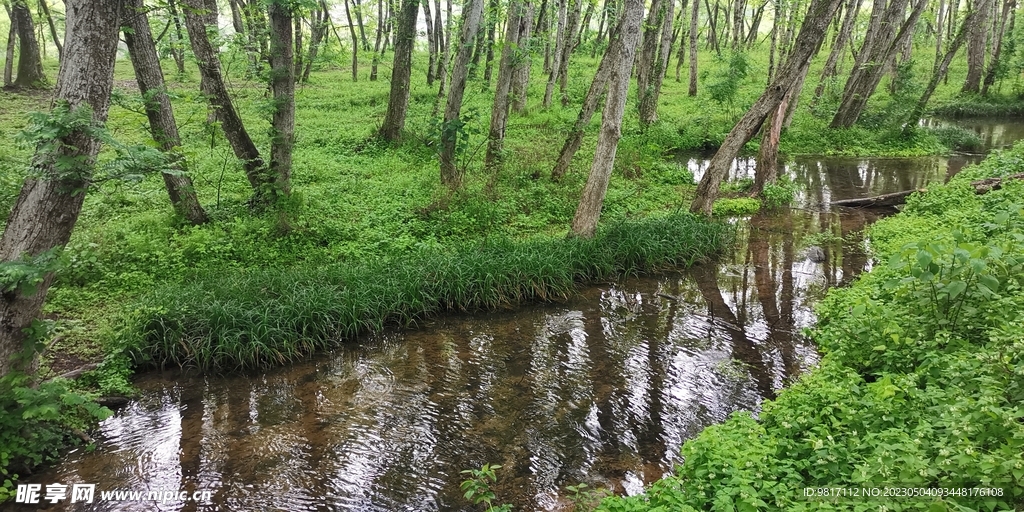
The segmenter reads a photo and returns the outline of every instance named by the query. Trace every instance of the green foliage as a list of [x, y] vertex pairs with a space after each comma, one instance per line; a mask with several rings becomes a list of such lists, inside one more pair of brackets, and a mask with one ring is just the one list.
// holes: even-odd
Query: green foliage
[[757, 199], [743, 197], [745, 198], [731, 198], [719, 199], [715, 201], [712, 207], [712, 211], [713, 215], [727, 217], [752, 215], [761, 209], [761, 202]]
[[360, 264], [336, 263], [256, 270], [207, 273], [182, 284], [160, 285], [127, 310], [119, 334], [128, 353], [139, 364], [196, 366], [203, 369], [263, 367], [286, 363], [369, 330], [378, 330], [390, 324], [406, 326], [444, 311], [468, 311], [504, 307], [530, 300], [556, 300], [572, 293], [576, 283], [594, 281], [616, 274], [693, 264], [719, 251], [730, 238], [730, 228], [686, 214], [623, 222], [602, 228], [594, 239], [548, 238], [519, 242], [497, 237], [481, 243], [459, 244], [446, 251], [427, 246], [398, 257], [366, 261]]
[[0, 293], [7, 293], [16, 292], [22, 295], [29, 296], [36, 294], [37, 286], [42, 283], [46, 276], [62, 267], [61, 251], [58, 247], [33, 256], [26, 254], [21, 259], [10, 261], [0, 262]]
[[474, 469], [462, 470], [460, 473], [468, 476], [469, 478], [461, 483], [460, 487], [464, 492], [464, 497], [475, 505], [483, 504], [487, 505], [486, 512], [511, 512], [512, 506], [508, 504], [494, 505], [493, 503], [496, 498], [495, 493], [490, 489], [490, 484], [497, 482], [496, 470], [503, 466], [496, 464], [492, 465], [488, 463], [483, 465], [480, 469]]
[[747, 55], [742, 52], [730, 52], [726, 67], [717, 71], [713, 74], [705, 73], [702, 79], [712, 99], [719, 104], [726, 105], [732, 108], [742, 81], [747, 77], [750, 65]]
[[35, 385], [22, 372], [11, 372], [0, 379], [0, 480], [0, 503], [12, 496], [19, 473], [25, 473], [39, 465], [54, 459], [62, 447], [79, 439], [70, 435], [71, 431], [80, 431], [109, 416], [110, 411], [69, 388], [67, 381], [57, 380]]
[[764, 188], [761, 195], [763, 199], [764, 206], [768, 208], [775, 208], [789, 205], [792, 201], [796, 193], [797, 187], [788, 176], [783, 176], [774, 182], [765, 184]]
[[573, 504], [573, 512], [587, 512], [595, 509], [602, 499], [613, 494], [611, 490], [603, 488], [590, 488], [584, 483], [565, 487]]
[[[683, 505], [670, 509], [729, 510], [1011, 510], [1024, 502], [1024, 327], [1018, 311], [1024, 310], [1024, 224], [1024, 182], [1006, 181], [1001, 189], [978, 196], [969, 182], [980, 177], [1011, 175], [1024, 168], [1024, 145], [1019, 145], [959, 174], [947, 185], [932, 185], [927, 193], [911, 195], [902, 213], [875, 223], [868, 232], [879, 264], [848, 288], [833, 289], [818, 307], [819, 322], [811, 335], [826, 354], [819, 366], [762, 408], [757, 420], [741, 412], [683, 445], [684, 464], [672, 476], [638, 497], [605, 499], [599, 510], [656, 510], [655, 493], [667, 494]], [[943, 489], [944, 495], [910, 497], [814, 496], [817, 489], [838, 488], [858, 490], [889, 487]], [[971, 495], [978, 488], [992, 492]]]
[[952, 151], [957, 151], [976, 152], [982, 149], [982, 140], [974, 131], [957, 126], [952, 125], [936, 128], [931, 130], [932, 134], [944, 145]]

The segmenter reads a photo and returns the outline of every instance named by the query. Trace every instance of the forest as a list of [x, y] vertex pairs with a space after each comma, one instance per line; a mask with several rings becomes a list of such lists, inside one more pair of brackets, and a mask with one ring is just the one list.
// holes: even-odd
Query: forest
[[[172, 479], [174, 490], [216, 488], [206, 503], [175, 502], [172, 509], [283, 510], [1014, 510], [1024, 505], [1024, 143], [1024, 47], [1016, 0], [41, 0], [1, 0], [0, 34], [7, 34], [0, 105], [0, 288], [0, 502], [31, 509], [56, 481], [127, 489]], [[174, 461], [113, 477], [97, 467], [137, 465], [131, 458]], [[912, 495], [873, 495], [864, 490], [897, 488]], [[291, 487], [259, 480], [277, 470]]]

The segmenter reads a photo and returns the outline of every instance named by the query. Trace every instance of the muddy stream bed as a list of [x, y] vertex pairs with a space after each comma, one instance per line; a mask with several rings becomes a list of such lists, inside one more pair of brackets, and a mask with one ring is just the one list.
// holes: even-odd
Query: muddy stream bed
[[[48, 510], [419, 511], [472, 509], [459, 490], [460, 471], [487, 463], [502, 464], [494, 493], [517, 510], [569, 510], [565, 487], [582, 482], [631, 494], [671, 471], [684, 441], [738, 410], [753, 410], [818, 361], [817, 349], [801, 332], [814, 323], [813, 306], [831, 286], [842, 286], [871, 265], [858, 231], [890, 211], [828, 208], [829, 201], [907, 190], [942, 181], [979, 156], [962, 155], [945, 158], [798, 158], [786, 171], [802, 188], [792, 208], [757, 214], [739, 226], [737, 244], [715, 262], [682, 272], [616, 281], [583, 288], [573, 300], [485, 314], [445, 317], [408, 332], [389, 331], [305, 362], [251, 376], [211, 377], [150, 373], [137, 380], [142, 395], [100, 425], [95, 450], [75, 449], [59, 464], [20, 483], [96, 483], [96, 498], [92, 504], [57, 503]], [[209, 491], [209, 500], [156, 502], [100, 499], [100, 491]], [[958, 122], [978, 132], [990, 148], [1024, 137], [1024, 123]], [[753, 160], [739, 159], [728, 179], [753, 175]], [[806, 247], [813, 241], [824, 249], [824, 262], [808, 259]], [[681, 159], [699, 176], [707, 162], [698, 158]]]

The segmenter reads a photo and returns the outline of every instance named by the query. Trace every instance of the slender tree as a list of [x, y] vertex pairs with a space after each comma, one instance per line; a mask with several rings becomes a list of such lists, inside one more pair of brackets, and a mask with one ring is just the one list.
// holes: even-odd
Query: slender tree
[[722, 180], [730, 168], [732, 162], [743, 146], [747, 142], [758, 132], [769, 114], [777, 110], [791, 87], [806, 70], [812, 56], [818, 51], [827, 30], [842, 0], [812, 0], [790, 55], [768, 88], [750, 108], [728, 134], [709, 164], [697, 188], [695, 197], [690, 208], [692, 212], [710, 215], [713, 202], [717, 195]]
[[533, 25], [534, 6], [533, 2], [527, 2], [526, 9], [523, 15], [523, 22], [525, 29], [520, 37], [517, 58], [512, 62], [513, 67], [511, 81], [511, 111], [521, 114], [526, 111], [527, 103], [528, 87], [531, 68], [531, 64]]
[[7, 40], [3, 81], [4, 87], [10, 87], [13, 83], [13, 65], [15, 58], [15, 54], [17, 42], [17, 19], [13, 17], [10, 7], [5, 1], [3, 5], [10, 21], [10, 26]]
[[161, 150], [168, 154], [176, 172], [163, 172], [163, 179], [172, 204], [179, 214], [193, 224], [201, 224], [207, 222], [207, 215], [198, 200], [191, 178], [186, 175], [186, 161], [178, 151], [181, 143], [171, 104], [167, 95], [163, 74], [144, 5], [142, 0], [123, 0], [122, 25], [125, 29], [124, 38], [140, 92], [143, 97], [151, 134]]
[[294, 92], [295, 88], [295, 72], [293, 31], [292, 27], [294, 14], [290, 0], [270, 0], [267, 7], [270, 30], [270, 83], [273, 100], [273, 110], [270, 133], [270, 152], [269, 175], [265, 180], [271, 184], [270, 191], [263, 192], [267, 196], [276, 198], [289, 195], [291, 191], [292, 157], [294, 142], [295, 110]]
[[995, 0], [975, 0], [976, 4], [974, 8], [978, 14], [978, 21], [972, 26], [967, 38], [967, 74], [961, 91], [967, 93], [980, 93], [981, 84], [984, 72], [985, 55], [987, 50], [988, 28], [988, 20]]
[[25, 0], [12, 0], [11, 11], [12, 20], [16, 20], [19, 46], [19, 54], [17, 72], [13, 85], [19, 88], [38, 88], [46, 86], [46, 77], [43, 71], [39, 46], [36, 36], [32, 15]]
[[1003, 41], [1006, 34], [1008, 25], [1012, 28], [1012, 24], [1013, 12], [1016, 7], [1016, 0], [1004, 0], [999, 20], [998, 26], [994, 27], [991, 58], [984, 77], [981, 89], [981, 94], [987, 96], [989, 87], [994, 84], [998, 70], [1000, 66], [1000, 61], [1003, 45]]
[[39, 0], [38, 4], [41, 15], [46, 19], [52, 39], [58, 51], [58, 58], [59, 60], [63, 58], [63, 45], [61, 39], [58, 35], [54, 20], [49, 8], [45, 0]]
[[698, 15], [700, 0], [693, 0], [689, 30], [689, 55], [690, 59], [689, 70], [689, 79], [688, 96], [693, 97], [697, 95], [697, 73], [698, 69], [697, 62], [698, 28]]
[[489, 130], [485, 165], [489, 168], [499, 167], [502, 161], [503, 145], [510, 103], [510, 94], [512, 76], [520, 51], [519, 43], [524, 33], [528, 31], [528, 21], [524, 24], [525, 12], [528, 8], [523, 0], [513, 0], [509, 8], [505, 39], [501, 56]]
[[611, 68], [614, 64], [613, 60], [617, 57], [617, 53], [607, 50], [603, 55], [580, 110], [578, 116], [565, 141], [551, 173], [552, 181], [559, 181], [569, 169], [572, 159], [581, 146], [585, 131], [593, 116], [596, 112], [607, 86]]
[[[343, 0], [344, 2], [346, 16], [350, 33], [352, 44], [352, 82], [358, 82], [358, 62], [359, 42], [356, 31], [352, 14], [350, 7], [350, 0]], [[351, 1], [354, 5], [354, 0]]]
[[[69, 240], [79, 215], [91, 177], [100, 142], [87, 126], [75, 125], [51, 142], [40, 144], [32, 161], [33, 177], [26, 179], [9, 217], [0, 244], [0, 261], [11, 262], [26, 257], [37, 257], [50, 250], [63, 248]], [[117, 49], [121, 2], [68, 0], [66, 15], [67, 34], [64, 59], [58, 74], [55, 97], [59, 108], [78, 113], [83, 108], [91, 111], [91, 126], [102, 126], [106, 120], [113, 80], [114, 63]], [[0, 378], [13, 370], [34, 372], [37, 357], [13, 361], [12, 356], [23, 349], [33, 322], [38, 316], [53, 278], [48, 272], [32, 290], [22, 287], [0, 293], [0, 374]]]
[[553, 62], [550, 63], [550, 67], [545, 66], [549, 72], [549, 75], [542, 103], [543, 108], [550, 108], [553, 96], [554, 88], [557, 81], [559, 71], [561, 68], [561, 59], [566, 42], [566, 23], [568, 4], [571, 0], [556, 0], [558, 3], [558, 12], [555, 48], [553, 54]]
[[640, 121], [643, 126], [648, 126], [657, 120], [657, 105], [671, 50], [672, 30], [675, 0], [655, 0], [648, 15], [647, 28], [644, 33], [644, 38], [638, 59], [637, 72], [638, 91], [639, 99], [638, 106]]
[[825, 88], [830, 80], [836, 75], [838, 64], [843, 51], [851, 37], [854, 24], [858, 15], [861, 1], [857, 0], [850, 0], [845, 7], [845, 12], [840, 30], [833, 44], [824, 66], [817, 86], [814, 92], [814, 101], [817, 102], [824, 92]]
[[642, 0], [625, 0], [622, 20], [613, 47], [608, 49], [615, 52], [610, 68], [607, 97], [602, 118], [602, 124], [592, 166], [577, 209], [572, 222], [572, 233], [576, 236], [588, 238], [593, 237], [601, 212], [616, 154], [618, 142], [621, 137], [621, 125], [625, 108], [631, 73], [634, 63], [636, 49], [639, 43], [644, 6]]
[[393, 143], [398, 142], [401, 138], [408, 107], [411, 78], [412, 53], [415, 41], [417, 13], [420, 0], [402, 0], [394, 46], [394, 57], [389, 100], [383, 123], [378, 132], [380, 138]]
[[460, 113], [468, 75], [468, 65], [472, 56], [475, 37], [478, 32], [483, 9], [483, 0], [468, 0], [465, 6], [462, 30], [452, 72], [451, 83], [443, 119], [440, 156], [441, 182], [451, 189], [460, 188], [462, 183], [462, 172], [458, 167], [456, 160], [456, 149], [461, 129]]

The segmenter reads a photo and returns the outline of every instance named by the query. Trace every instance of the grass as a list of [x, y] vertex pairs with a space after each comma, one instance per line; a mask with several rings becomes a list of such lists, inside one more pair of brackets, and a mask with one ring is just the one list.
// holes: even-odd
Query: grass
[[591, 282], [619, 274], [690, 265], [719, 251], [729, 239], [730, 228], [685, 214], [625, 222], [605, 227], [594, 239], [547, 239], [525, 242], [494, 240], [478, 245], [465, 244], [444, 252], [428, 248], [397, 258], [360, 263], [258, 270], [203, 276], [179, 285], [157, 287], [136, 305], [120, 335], [127, 351], [139, 365], [177, 365], [210, 370], [231, 370], [282, 364], [387, 325], [410, 326], [429, 316], [451, 311], [470, 311], [509, 307], [528, 301], [560, 299], [572, 294], [578, 283]]

